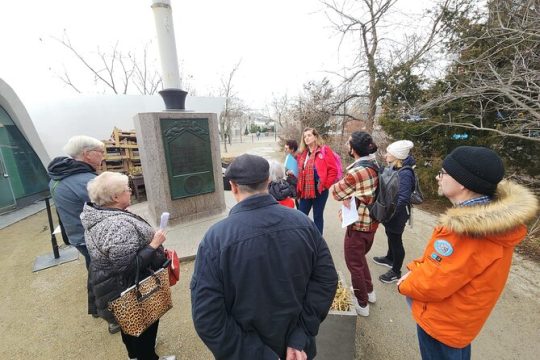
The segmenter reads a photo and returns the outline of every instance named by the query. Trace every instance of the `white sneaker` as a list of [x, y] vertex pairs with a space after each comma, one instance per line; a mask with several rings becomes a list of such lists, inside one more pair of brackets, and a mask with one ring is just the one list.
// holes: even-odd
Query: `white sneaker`
[[[374, 289], [371, 293], [368, 293], [368, 302], [371, 303], [375, 303], [376, 301], [376, 294]], [[350, 288], [352, 296], [354, 296], [354, 290], [352, 286]], [[357, 299], [355, 298], [356, 303], [357, 303]]]
[[159, 357], [159, 360], [176, 360], [176, 356], [175, 355], [171, 355], [169, 356], [165, 356]]
[[361, 307], [358, 302], [358, 301], [355, 296], [353, 301], [355, 308], [357, 315], [366, 317], [369, 316], [369, 305], [368, 303], [365, 307]]
[[362, 307], [358, 304], [355, 305], [357, 315], [365, 317], [369, 316], [369, 304], [365, 304], [367, 305], [364, 307]]

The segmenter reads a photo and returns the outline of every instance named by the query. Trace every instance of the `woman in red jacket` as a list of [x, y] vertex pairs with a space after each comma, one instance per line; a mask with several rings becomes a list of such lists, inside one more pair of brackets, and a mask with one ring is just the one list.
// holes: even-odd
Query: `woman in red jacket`
[[324, 221], [323, 217], [325, 205], [328, 197], [328, 189], [337, 179], [337, 165], [332, 151], [327, 145], [323, 145], [323, 141], [316, 129], [312, 128], [306, 128], [303, 133], [298, 160], [298, 172], [297, 195], [299, 199], [299, 210], [308, 215], [313, 206], [313, 218], [315, 223], [321, 234], [323, 234]]

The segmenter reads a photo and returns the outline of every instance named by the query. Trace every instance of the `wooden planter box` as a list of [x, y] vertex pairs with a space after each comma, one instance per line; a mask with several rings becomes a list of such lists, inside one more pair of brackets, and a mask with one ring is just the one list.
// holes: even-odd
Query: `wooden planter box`
[[[357, 324], [357, 314], [353, 304], [348, 311], [339, 311], [331, 310], [319, 328], [319, 332], [316, 338], [317, 350], [317, 354], [316, 359], [325, 360], [353, 360], [355, 357], [355, 347]], [[341, 273], [338, 274], [344, 288], [350, 293], [351, 299], [354, 296]]]

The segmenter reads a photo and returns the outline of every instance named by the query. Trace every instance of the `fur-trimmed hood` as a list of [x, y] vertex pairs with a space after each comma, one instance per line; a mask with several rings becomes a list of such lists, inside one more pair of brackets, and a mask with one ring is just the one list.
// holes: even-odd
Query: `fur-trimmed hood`
[[514, 246], [521, 241], [521, 237], [514, 231], [510, 231], [523, 224], [535, 217], [538, 210], [538, 201], [534, 194], [523, 186], [507, 180], [504, 180], [499, 183], [494, 200], [485, 205], [451, 208], [439, 218], [439, 225], [445, 227], [454, 232], [458, 233], [467, 234], [474, 237], [483, 236], [488, 238], [488, 240], [508, 246]]

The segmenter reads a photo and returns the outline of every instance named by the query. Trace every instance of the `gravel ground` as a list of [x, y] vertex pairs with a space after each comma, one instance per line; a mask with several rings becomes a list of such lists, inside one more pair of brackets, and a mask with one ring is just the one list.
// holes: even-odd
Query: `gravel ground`
[[[33, 273], [32, 268], [36, 256], [51, 253], [50, 237], [48, 233], [46, 211], [42, 212], [0, 231], [0, 237], [4, 250], [0, 254], [0, 273], [4, 274], [4, 281], [0, 289], [0, 316], [1, 330], [0, 359], [126, 359], [127, 355], [119, 333], [110, 336], [107, 330], [107, 325], [102, 319], [95, 319], [86, 314], [86, 270], [82, 256], [78, 260]], [[161, 355], [176, 354], [178, 359], [208, 359], [212, 356], [196, 334], [191, 319], [189, 284], [193, 269], [193, 261], [181, 265], [181, 279], [172, 289], [174, 307], [161, 319], [157, 341], [157, 352]]]

